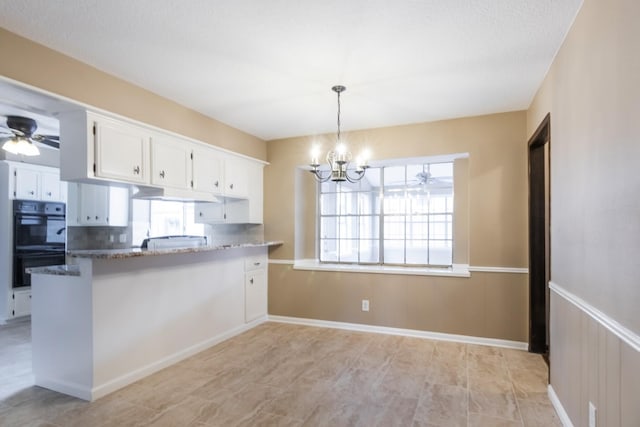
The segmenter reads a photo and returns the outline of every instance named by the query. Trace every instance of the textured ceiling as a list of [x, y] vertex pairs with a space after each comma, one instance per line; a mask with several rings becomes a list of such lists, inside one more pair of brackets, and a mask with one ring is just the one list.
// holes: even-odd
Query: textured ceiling
[[339, 83], [348, 87], [342, 98], [342, 129], [362, 129], [524, 109], [529, 106], [581, 4], [582, 0], [268, 0], [64, 0], [0, 1], [0, 26], [261, 138], [270, 139], [335, 131], [336, 98], [330, 87]]

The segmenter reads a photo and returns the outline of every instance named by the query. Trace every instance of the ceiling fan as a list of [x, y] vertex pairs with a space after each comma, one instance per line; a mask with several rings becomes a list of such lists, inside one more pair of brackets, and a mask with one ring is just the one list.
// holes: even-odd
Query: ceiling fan
[[425, 169], [423, 164], [423, 170], [415, 175], [415, 179], [411, 182], [415, 182], [414, 186], [420, 186], [426, 188], [437, 188], [450, 187], [452, 184], [452, 179], [448, 177], [433, 177], [431, 173]]
[[0, 143], [3, 143], [2, 148], [7, 151], [13, 154], [22, 154], [28, 156], [33, 156], [41, 154], [35, 143], [42, 144], [59, 150], [59, 136], [35, 134], [37, 128], [37, 124], [35, 120], [27, 117], [8, 115], [6, 118], [6, 126], [0, 126]]

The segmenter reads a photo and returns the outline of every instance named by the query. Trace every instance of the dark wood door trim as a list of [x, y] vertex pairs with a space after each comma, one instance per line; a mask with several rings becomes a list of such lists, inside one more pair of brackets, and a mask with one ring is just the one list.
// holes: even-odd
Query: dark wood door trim
[[528, 142], [529, 207], [529, 309], [529, 352], [548, 353], [547, 337], [548, 325], [547, 311], [548, 303], [547, 278], [549, 249], [548, 244], [548, 194], [546, 190], [545, 178], [548, 172], [548, 157], [545, 157], [545, 145], [550, 143], [550, 114], [547, 114]]

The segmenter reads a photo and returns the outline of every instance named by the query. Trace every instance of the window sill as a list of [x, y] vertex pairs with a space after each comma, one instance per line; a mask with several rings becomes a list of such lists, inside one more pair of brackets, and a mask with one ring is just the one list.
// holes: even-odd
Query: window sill
[[355, 273], [365, 273], [384, 274], [407, 275], [437, 276], [448, 277], [462, 277], [466, 278], [470, 277], [468, 265], [455, 265], [451, 268], [404, 267], [398, 266], [366, 265], [321, 263], [317, 260], [311, 259], [306, 259], [302, 260], [294, 260], [293, 270], [324, 271]]

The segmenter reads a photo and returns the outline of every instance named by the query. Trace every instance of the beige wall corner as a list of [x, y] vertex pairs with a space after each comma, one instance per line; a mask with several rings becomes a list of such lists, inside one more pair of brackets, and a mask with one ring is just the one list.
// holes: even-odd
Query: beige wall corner
[[99, 108], [171, 131], [261, 160], [266, 160], [266, 143], [260, 139], [231, 127], [172, 101], [99, 70], [65, 55], [0, 28], [0, 43], [3, 59], [0, 63], [0, 75], [19, 82]]
[[551, 279], [566, 295], [551, 293], [551, 383], [562, 405], [576, 426], [589, 426], [588, 405], [591, 401], [597, 408], [597, 426], [640, 426], [640, 410], [637, 404], [640, 357], [640, 312], [637, 307], [640, 297], [638, 258], [640, 251], [640, 176], [637, 172], [637, 163], [640, 156], [640, 86], [637, 79], [640, 74], [640, 27], [637, 23], [640, 12], [640, 2], [627, 0], [585, 0], [527, 114], [527, 134], [531, 135], [545, 115], [550, 111], [551, 209]]

